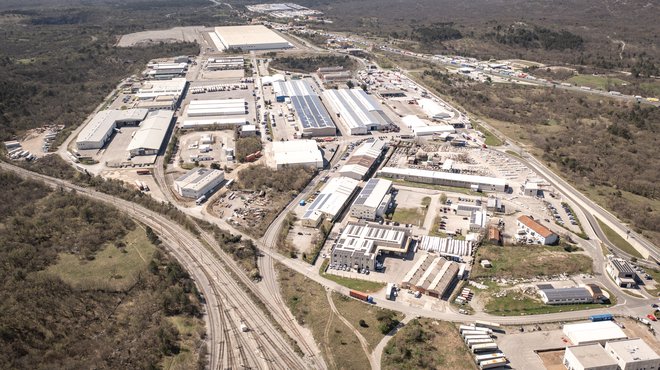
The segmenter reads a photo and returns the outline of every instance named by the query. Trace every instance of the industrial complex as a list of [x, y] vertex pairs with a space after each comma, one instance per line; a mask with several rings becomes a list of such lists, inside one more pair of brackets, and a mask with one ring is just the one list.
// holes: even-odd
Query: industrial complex
[[385, 114], [382, 108], [374, 98], [361, 89], [329, 89], [324, 92], [325, 100], [329, 102], [347, 131], [352, 135], [359, 135], [366, 134], [370, 131], [377, 130], [393, 124], [392, 120]]
[[230, 26], [216, 27], [211, 36], [215, 43], [218, 50], [233, 49], [240, 49], [244, 51], [257, 50], [270, 50], [287, 49], [292, 48], [292, 45], [274, 31], [262, 25], [246, 25], [242, 26]]

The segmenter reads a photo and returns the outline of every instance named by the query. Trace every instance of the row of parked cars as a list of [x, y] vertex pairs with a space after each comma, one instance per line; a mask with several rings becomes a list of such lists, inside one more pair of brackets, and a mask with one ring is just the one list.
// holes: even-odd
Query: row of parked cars
[[[328, 269], [332, 269], [342, 271], [352, 271], [351, 267], [346, 264], [338, 264], [340, 265], [331, 264]], [[359, 274], [363, 274], [368, 275], [370, 272], [369, 268], [363, 268], [365, 269], [358, 268], [357, 271]]]

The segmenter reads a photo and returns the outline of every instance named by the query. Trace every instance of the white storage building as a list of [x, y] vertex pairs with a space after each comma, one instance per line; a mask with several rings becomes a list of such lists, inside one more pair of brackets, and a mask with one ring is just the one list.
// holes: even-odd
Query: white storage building
[[358, 195], [351, 207], [350, 216], [372, 221], [384, 215], [388, 208], [391, 200], [391, 196], [390, 192], [392, 184], [390, 180], [371, 178], [365, 185], [365, 186]]
[[617, 364], [612, 357], [610, 357], [603, 347], [598, 344], [591, 344], [587, 345], [566, 347], [565, 354], [563, 360], [563, 364], [569, 370], [617, 370]]
[[392, 120], [386, 115], [378, 102], [371, 96], [361, 89], [330, 89], [324, 91], [323, 95], [332, 108], [339, 117], [348, 132], [352, 135], [357, 135], [366, 134], [370, 131], [379, 129], [393, 124]]
[[273, 159], [269, 162], [276, 170], [287, 166], [310, 166], [318, 169], [323, 168], [324, 163], [322, 154], [315, 140], [290, 140], [288, 141], [276, 141], [272, 143], [270, 159]]
[[385, 167], [378, 172], [380, 176], [415, 182], [426, 183], [448, 186], [467, 188], [479, 191], [497, 191], [504, 192], [508, 187], [505, 180], [497, 178], [481, 176], [460, 174], [416, 169], [407, 169], [392, 167]]
[[267, 50], [288, 49], [294, 47], [287, 41], [274, 31], [262, 25], [242, 25], [240, 26], [231, 26], [215, 27], [215, 37], [213, 38], [217, 48], [221, 50], [229, 48], [238, 48], [244, 51], [257, 50]]
[[461, 259], [459, 258], [472, 255], [473, 248], [472, 241], [430, 236], [422, 236], [421, 240], [419, 244], [419, 249], [437, 253], [443, 256], [450, 257], [453, 259]]
[[225, 118], [219, 118], [197, 119], [188, 119], [183, 121], [180, 125], [181, 129], [191, 129], [189, 130], [200, 129], [210, 127], [216, 127], [219, 129], [224, 129], [228, 128], [232, 129], [249, 123], [246, 117], [227, 117]]
[[247, 102], [243, 99], [219, 99], [215, 100], [194, 100], [190, 102], [187, 108], [187, 117], [219, 116], [232, 115], [244, 115], [248, 113]]
[[169, 110], [161, 110], [150, 114], [141, 124], [139, 129], [135, 133], [127, 148], [131, 156], [148, 155], [156, 155], [161, 147], [173, 120], [174, 112]]
[[[627, 370], [660, 369], [660, 357], [657, 352], [642, 339], [637, 338], [633, 339], [607, 342], [605, 346], [605, 350], [616, 362], [621, 370]], [[655, 350], [659, 348], [656, 343]]]
[[219, 170], [215, 170], [204, 168], [195, 168], [175, 180], [174, 185], [177, 192], [183, 197], [197, 199], [203, 195], [205, 195], [221, 184], [224, 179], [224, 172]]
[[598, 322], [590, 322], [564, 325], [563, 332], [566, 336], [573, 344], [577, 345], [599, 343], [601, 345], [608, 341], [622, 339], [627, 339], [626, 335], [618, 325], [612, 321], [600, 321]]
[[455, 114], [443, 104], [437, 102], [431, 99], [423, 98], [418, 100], [419, 105], [429, 118], [439, 120], [446, 120], [452, 118]]
[[76, 147], [81, 150], [90, 149], [98, 149], [102, 148], [113, 132], [115, 128], [127, 125], [134, 125], [145, 119], [148, 113], [147, 109], [129, 109], [125, 110], [107, 110], [98, 112], [87, 124], [80, 132], [76, 140]]
[[359, 181], [345, 177], [334, 177], [328, 181], [326, 185], [321, 190], [304, 214], [301, 220], [303, 225], [311, 227], [316, 227], [319, 221], [317, 217], [313, 214], [318, 211], [331, 221], [335, 221], [336, 217], [338, 217], [347, 205], [349, 200], [358, 188]]
[[153, 99], [162, 96], [173, 96], [178, 101], [179, 97], [183, 94], [187, 85], [187, 82], [185, 78], [174, 78], [170, 80], [156, 80], [145, 82], [136, 94], [139, 99]]

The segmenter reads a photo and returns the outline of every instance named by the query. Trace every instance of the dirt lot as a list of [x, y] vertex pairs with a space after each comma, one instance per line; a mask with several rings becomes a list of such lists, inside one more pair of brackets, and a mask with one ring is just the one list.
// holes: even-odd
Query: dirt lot
[[166, 42], [166, 43], [182, 41], [189, 42], [195, 41], [201, 44], [202, 38], [201, 32], [204, 32], [204, 27], [196, 26], [190, 26], [188, 27], [176, 27], [165, 30], [157, 30], [145, 31], [128, 34], [122, 36], [117, 44], [120, 47], [127, 47], [153, 44], [161, 42]]
[[556, 350], [552, 351], [539, 352], [538, 355], [542, 362], [544, 367], [548, 370], [563, 370], [567, 368], [563, 364], [563, 357], [566, 350]]
[[[223, 148], [228, 147], [235, 148], [233, 131], [229, 130], [223, 130], [221, 131], [208, 131], [190, 132], [183, 135], [179, 138], [179, 150], [177, 154], [177, 159], [174, 166], [179, 166], [179, 160], [183, 160], [184, 166], [189, 166], [193, 163], [191, 159], [191, 155], [207, 156], [213, 158], [211, 161], [204, 160], [199, 163], [209, 163], [216, 162], [222, 166], [227, 165], [231, 168], [235, 162], [228, 162], [225, 154]], [[199, 146], [202, 145], [201, 138], [206, 135], [213, 135], [214, 143], [210, 144], [211, 151], [204, 153], [200, 152]]]

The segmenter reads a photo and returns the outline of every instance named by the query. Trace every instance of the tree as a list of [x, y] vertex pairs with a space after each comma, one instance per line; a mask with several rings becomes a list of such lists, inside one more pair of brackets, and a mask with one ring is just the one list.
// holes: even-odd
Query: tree
[[369, 327], [369, 326], [364, 319], [360, 319], [359, 322], [360, 327], [366, 328]]
[[350, 89], [354, 88], [355, 86], [355, 85], [352, 80], [348, 80], [346, 83], [347, 87]]

